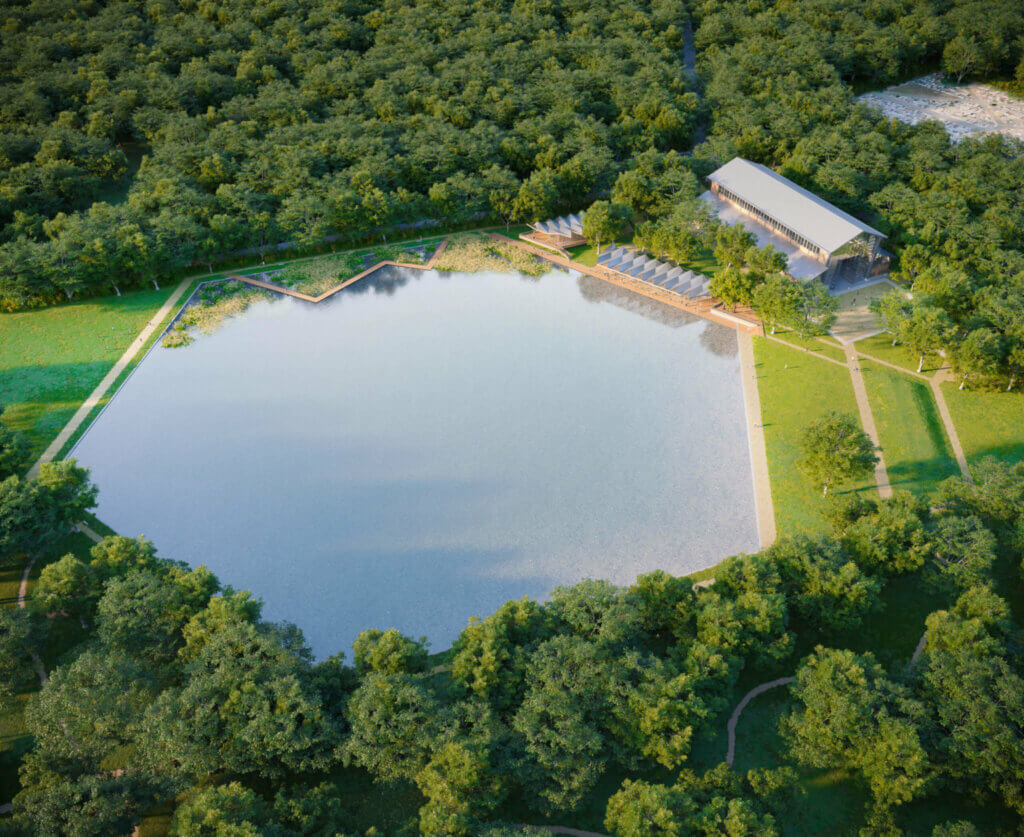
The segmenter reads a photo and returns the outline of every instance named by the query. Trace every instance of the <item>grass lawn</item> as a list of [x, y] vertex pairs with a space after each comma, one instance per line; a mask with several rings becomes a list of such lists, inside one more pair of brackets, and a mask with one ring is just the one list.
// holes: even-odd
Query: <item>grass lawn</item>
[[120, 297], [107, 297], [31, 311], [0, 314], [0, 404], [5, 408], [2, 417], [9, 426], [25, 434], [32, 447], [33, 456], [38, 456], [74, 413], [174, 290], [175, 284], [162, 289], [127, 293]]
[[1024, 460], [1024, 392], [984, 391], [959, 390], [957, 383], [951, 381], [940, 384], [969, 463], [974, 462], [985, 456], [993, 456], [1011, 462]]
[[[918, 370], [919, 356], [903, 344], [892, 345], [892, 336], [886, 332], [856, 341], [856, 348], [861, 353], [915, 372]], [[934, 356], [927, 360], [920, 374], [931, 375], [943, 364], [940, 356]]]
[[794, 331], [778, 329], [773, 336], [790, 344], [800, 349], [804, 349], [822, 354], [845, 364], [845, 354], [843, 350], [837, 343], [830, 339], [824, 341], [816, 337], [805, 337]]
[[929, 494], [941, 480], [960, 473], [947, 438], [930, 388], [927, 383], [866, 360], [861, 360], [860, 364], [880, 440], [881, 450], [893, 488], [910, 490], [919, 494]]
[[[780, 535], [801, 531], [812, 533], [825, 532], [827, 525], [821, 513], [826, 506], [820, 491], [798, 469], [799, 439], [806, 426], [827, 412], [834, 410], [859, 416], [849, 373], [846, 368], [809, 355], [802, 351], [762, 337], [754, 337], [754, 347], [769, 469], [777, 529]], [[874, 490], [873, 476], [841, 490]]]
[[[594, 267], [596, 264], [599, 251], [597, 245], [585, 244], [567, 250], [573, 260], [585, 266]], [[602, 244], [602, 250], [608, 245]]]
[[697, 273], [712, 277], [719, 271], [720, 267], [714, 257], [711, 249], [703, 246], [694, 258], [685, 264], [681, 264], [680, 266], [693, 271]]

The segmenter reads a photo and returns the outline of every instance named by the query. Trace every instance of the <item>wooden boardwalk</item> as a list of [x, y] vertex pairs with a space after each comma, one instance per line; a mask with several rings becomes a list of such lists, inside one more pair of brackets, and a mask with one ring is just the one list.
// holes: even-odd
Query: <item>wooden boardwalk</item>
[[428, 261], [422, 264], [385, 260], [378, 262], [317, 296], [313, 296], [272, 283], [238, 274], [225, 274], [227, 278], [241, 282], [250, 286], [277, 293], [312, 303], [320, 303], [363, 278], [387, 266], [394, 266], [424, 270], [432, 269], [441, 254], [447, 247], [448, 239], [443, 239]]
[[516, 247], [558, 266], [594, 277], [703, 318], [737, 330], [760, 334], [762, 330], [760, 321], [752, 315], [742, 315], [728, 312], [707, 301], [691, 301], [656, 286], [599, 266], [586, 266], [570, 259], [522, 241], [513, 240], [498, 233], [487, 233], [491, 238]]

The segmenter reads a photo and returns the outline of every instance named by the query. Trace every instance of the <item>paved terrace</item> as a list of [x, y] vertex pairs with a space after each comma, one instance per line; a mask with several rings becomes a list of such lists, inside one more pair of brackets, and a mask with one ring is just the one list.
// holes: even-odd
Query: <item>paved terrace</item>
[[738, 223], [754, 235], [758, 246], [763, 248], [769, 244], [786, 255], [788, 262], [787, 272], [796, 279], [810, 279], [821, 275], [826, 269], [826, 265], [755, 217], [744, 212], [734, 205], [708, 190], [702, 194], [701, 198], [711, 209], [722, 223], [732, 226]]

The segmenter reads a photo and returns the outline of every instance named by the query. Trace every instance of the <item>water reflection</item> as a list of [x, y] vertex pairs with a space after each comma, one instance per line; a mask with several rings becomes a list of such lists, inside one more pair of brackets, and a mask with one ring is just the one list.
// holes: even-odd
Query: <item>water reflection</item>
[[553, 586], [595, 576], [623, 584], [656, 567], [680, 574], [712, 564], [728, 553], [756, 548], [752, 490], [733, 332], [589, 277], [555, 273], [529, 280], [506, 274], [454, 275], [387, 267], [315, 307], [290, 298], [262, 302], [186, 349], [154, 349], [75, 450], [101, 489], [99, 515], [123, 534], [147, 533], [166, 556], [208, 565], [224, 582], [264, 597], [267, 617], [292, 620], [302, 628], [319, 656], [347, 649], [360, 628], [393, 626], [446, 648], [472, 614], [486, 615], [508, 598], [545, 596]]

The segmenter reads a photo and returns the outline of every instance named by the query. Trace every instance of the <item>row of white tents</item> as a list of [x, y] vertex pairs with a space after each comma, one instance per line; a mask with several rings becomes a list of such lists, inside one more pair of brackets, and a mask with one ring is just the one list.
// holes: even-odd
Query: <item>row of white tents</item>
[[684, 298], [695, 299], [708, 296], [708, 277], [666, 262], [655, 259], [638, 252], [622, 247], [613, 245], [602, 251], [597, 258], [597, 265], [631, 277], [679, 295]]

